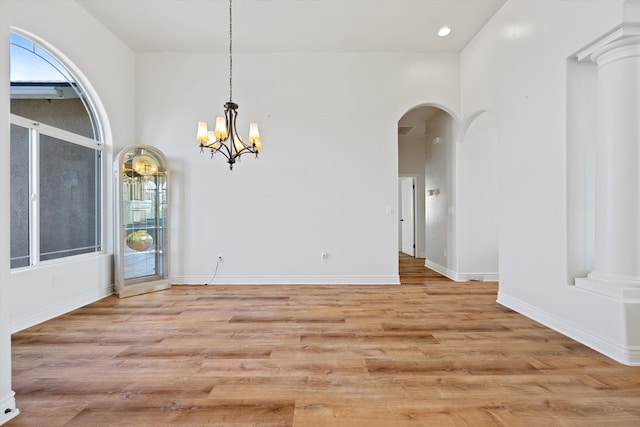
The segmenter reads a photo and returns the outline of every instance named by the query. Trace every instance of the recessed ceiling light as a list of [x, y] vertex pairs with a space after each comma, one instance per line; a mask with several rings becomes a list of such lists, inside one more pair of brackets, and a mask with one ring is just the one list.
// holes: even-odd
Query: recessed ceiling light
[[438, 36], [443, 37], [444, 37], [450, 34], [451, 32], [451, 28], [446, 26], [445, 26], [441, 28], [440, 29], [438, 32]]

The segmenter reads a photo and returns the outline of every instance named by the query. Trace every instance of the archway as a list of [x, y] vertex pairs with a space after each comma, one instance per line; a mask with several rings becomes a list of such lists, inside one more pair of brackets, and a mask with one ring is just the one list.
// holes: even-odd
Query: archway
[[[419, 258], [425, 258], [425, 265], [449, 277], [456, 271], [456, 258], [455, 217], [449, 214], [455, 204], [456, 196], [455, 173], [455, 146], [459, 126], [457, 118], [444, 107], [432, 104], [425, 104], [410, 109], [398, 120], [398, 140], [399, 178], [412, 178], [415, 182], [415, 255]], [[401, 225], [399, 225], [399, 249], [403, 246]], [[403, 192], [399, 191], [399, 205], [401, 208]]]

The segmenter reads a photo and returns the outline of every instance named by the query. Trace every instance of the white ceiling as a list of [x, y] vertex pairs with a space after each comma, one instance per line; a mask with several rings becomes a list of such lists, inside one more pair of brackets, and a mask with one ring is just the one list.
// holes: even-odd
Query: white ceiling
[[[503, 4], [507, 0], [234, 0], [233, 5], [233, 52], [460, 52]], [[228, 52], [228, 0], [75, 0], [136, 52]], [[441, 38], [435, 33], [446, 24], [454, 31], [447, 37]]]

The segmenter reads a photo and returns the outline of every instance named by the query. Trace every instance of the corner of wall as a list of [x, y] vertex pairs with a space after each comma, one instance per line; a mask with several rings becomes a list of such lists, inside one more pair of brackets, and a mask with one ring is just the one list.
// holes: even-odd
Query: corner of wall
[[[15, 394], [12, 390], [11, 346], [10, 323], [11, 296], [10, 265], [9, 259], [10, 247], [9, 239], [3, 238], [0, 242], [0, 253], [4, 255], [0, 261], [0, 424], [4, 424], [19, 414], [19, 410], [16, 407]], [[10, 6], [9, 2], [0, 1], [0, 140], [9, 141], [10, 128], [9, 123], [9, 101], [10, 97], [9, 90], [10, 71], [9, 66], [9, 59], [10, 53], [9, 42], [10, 19], [9, 21]], [[8, 207], [10, 200], [10, 149], [8, 143], [1, 143], [0, 148], [0, 204]], [[8, 237], [10, 230], [10, 215], [7, 209], [1, 209], [0, 214], [0, 235]]]

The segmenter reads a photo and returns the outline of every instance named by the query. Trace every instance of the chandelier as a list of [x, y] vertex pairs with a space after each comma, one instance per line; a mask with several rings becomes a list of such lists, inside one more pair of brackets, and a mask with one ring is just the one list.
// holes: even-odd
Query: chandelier
[[205, 122], [198, 122], [197, 138], [202, 153], [204, 148], [210, 148], [212, 158], [215, 153], [221, 153], [227, 160], [232, 171], [234, 163], [244, 154], [253, 153], [258, 157], [258, 153], [262, 146], [257, 123], [250, 123], [248, 142], [246, 144], [237, 132], [236, 124], [238, 104], [232, 101], [232, 75], [233, 67], [232, 44], [232, 0], [229, 0], [229, 102], [224, 103], [224, 117], [216, 117], [215, 131], [208, 130], [208, 124]]

